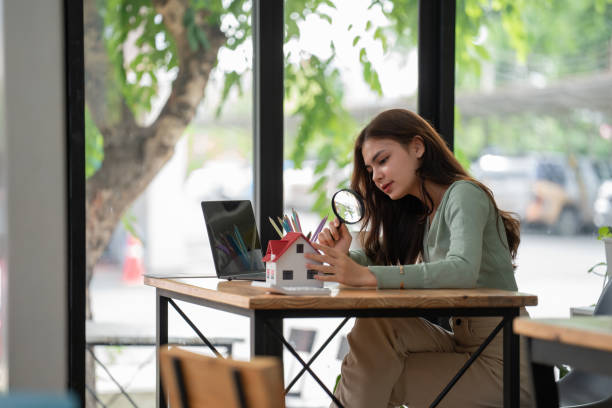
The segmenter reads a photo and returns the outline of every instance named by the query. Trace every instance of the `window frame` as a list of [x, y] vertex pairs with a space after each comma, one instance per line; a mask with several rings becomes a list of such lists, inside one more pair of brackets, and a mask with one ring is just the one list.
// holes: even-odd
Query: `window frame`
[[85, 146], [84, 57], [83, 0], [64, 0], [64, 22], [66, 107], [66, 147], [67, 161], [66, 165], [67, 187], [67, 230], [68, 234], [67, 251], [67, 326], [68, 336], [67, 387], [76, 394], [81, 406], [85, 406], [85, 383], [86, 369], [85, 355], [86, 341], [85, 337], [86, 281], [86, 253], [85, 178]]

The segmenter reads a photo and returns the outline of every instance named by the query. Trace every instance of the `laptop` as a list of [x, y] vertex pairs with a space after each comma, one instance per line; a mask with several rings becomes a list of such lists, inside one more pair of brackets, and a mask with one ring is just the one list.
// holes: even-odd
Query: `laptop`
[[261, 243], [252, 206], [250, 200], [227, 200], [225, 201], [202, 201], [201, 204], [214, 262], [217, 277], [222, 279], [253, 280], [266, 281], [265, 265], [262, 260], [262, 254]]

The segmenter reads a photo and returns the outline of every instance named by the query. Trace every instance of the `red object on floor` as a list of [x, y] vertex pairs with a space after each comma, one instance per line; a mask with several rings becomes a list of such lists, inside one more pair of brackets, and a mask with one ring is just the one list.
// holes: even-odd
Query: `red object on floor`
[[123, 265], [123, 271], [122, 278], [124, 282], [131, 283], [137, 283], [142, 281], [142, 277], [144, 273], [143, 256], [143, 249], [141, 241], [130, 234], [128, 236], [126, 255]]

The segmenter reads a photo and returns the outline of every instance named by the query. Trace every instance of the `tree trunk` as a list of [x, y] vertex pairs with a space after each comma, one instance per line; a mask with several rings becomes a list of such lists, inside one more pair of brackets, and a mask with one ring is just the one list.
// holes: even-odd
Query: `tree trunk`
[[[174, 38], [178, 55], [179, 71], [172, 85], [171, 93], [159, 115], [151, 125], [142, 127], [138, 124], [120, 92], [120, 86], [116, 82], [102, 36], [104, 24], [93, 0], [84, 0], [85, 56], [85, 89], [86, 103], [94, 122], [104, 138], [104, 159], [102, 165], [86, 183], [86, 319], [93, 319], [90, 303], [89, 288], [94, 267], [108, 244], [112, 233], [124, 213], [133, 202], [146, 188], [158, 172], [173, 155], [175, 145], [194, 116], [197, 107], [203, 98], [209, 75], [216, 62], [218, 50], [225, 42], [225, 37], [218, 27], [201, 26], [206, 32], [210, 45], [205, 51], [201, 48], [195, 51], [190, 50], [182, 20], [189, 3], [185, 0], [153, 0], [156, 11], [161, 14], [168, 31]], [[89, 389], [86, 394], [86, 406], [95, 407], [96, 403], [91, 393], [95, 391], [95, 365], [90, 355], [86, 352], [86, 385]], [[205, 18], [201, 15], [195, 21], [203, 22]]]
[[[165, 163], [173, 156], [175, 145], [194, 116], [197, 107], [203, 98], [210, 72], [215, 65], [218, 51], [225, 41], [225, 37], [218, 27], [202, 26], [211, 45], [205, 50], [201, 48], [193, 52], [190, 48], [182, 21], [188, 2], [184, 0], [153, 1], [157, 12], [161, 14], [168, 31], [175, 39], [179, 64], [179, 71], [172, 85], [171, 94], [155, 121], [149, 126], [139, 126], [120, 93], [119, 87], [113, 80], [113, 75], [102, 37], [103, 22], [95, 6], [95, 0], [86, 0], [84, 8], [85, 34], [85, 72], [86, 102], [94, 121], [104, 138], [104, 160], [97, 172], [86, 183], [86, 209], [87, 223], [86, 230], [87, 271], [91, 271], [108, 244], [113, 230], [128, 207], [145, 189]], [[91, 279], [91, 274], [87, 273], [87, 284]]]

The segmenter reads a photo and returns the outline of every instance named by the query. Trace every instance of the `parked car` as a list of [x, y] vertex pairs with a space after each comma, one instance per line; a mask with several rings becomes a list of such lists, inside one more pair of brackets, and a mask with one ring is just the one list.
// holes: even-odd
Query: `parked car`
[[544, 227], [562, 235], [572, 235], [593, 226], [593, 206], [601, 180], [595, 170], [593, 162], [586, 158], [575, 158], [554, 154], [535, 154], [520, 156], [487, 155], [482, 156], [472, 166], [473, 175], [491, 188], [495, 196], [498, 206], [502, 209], [516, 213], [525, 225]]
[[608, 180], [612, 180], [612, 161], [604, 160], [595, 160], [594, 165], [595, 171], [600, 180], [604, 181]]
[[606, 226], [612, 226], [612, 179], [603, 182], [598, 191], [597, 199], [594, 204], [594, 222], [597, 227]]

